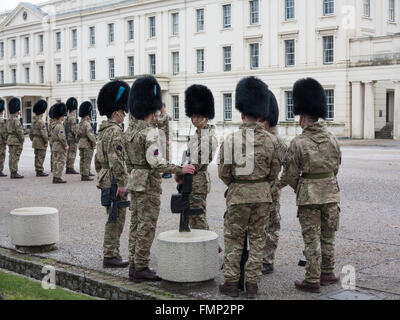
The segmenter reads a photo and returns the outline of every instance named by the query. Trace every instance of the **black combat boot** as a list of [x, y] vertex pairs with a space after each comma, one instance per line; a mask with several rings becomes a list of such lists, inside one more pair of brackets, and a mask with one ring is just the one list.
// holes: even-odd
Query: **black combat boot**
[[16, 171], [15, 173], [11, 173], [10, 178], [13, 179], [22, 179], [25, 177], [21, 175], [19, 175]]
[[239, 297], [239, 292], [238, 283], [236, 282], [225, 282], [225, 283], [219, 286], [219, 292], [230, 297]]
[[60, 178], [57, 178], [53, 177], [53, 184], [64, 184], [68, 182]]
[[0, 173], [0, 177], [6, 177], [8, 176], [1, 171]]
[[104, 257], [103, 262], [103, 267], [106, 268], [126, 268], [129, 264], [129, 262], [125, 260], [124, 259], [123, 261], [121, 257], [117, 257], [109, 258]]
[[46, 173], [45, 173], [42, 171], [38, 171], [37, 173], [36, 171], [36, 176], [39, 177], [47, 177], [50, 175]]
[[248, 299], [255, 299], [257, 297], [258, 291], [258, 285], [257, 283], [253, 283], [247, 282], [245, 283], [246, 291], [246, 295]]
[[154, 271], [148, 268], [146, 268], [142, 270], [137, 270], [136, 268], [133, 274], [133, 281], [137, 283], [141, 282], [150, 281], [161, 281], [161, 280]]
[[320, 293], [320, 284], [318, 283], [310, 283], [305, 280], [296, 280], [295, 283], [296, 288], [303, 291], [314, 293]]
[[81, 181], [94, 181], [94, 179], [89, 177], [90, 176], [82, 176], [81, 179]]
[[340, 281], [340, 276], [338, 276], [334, 273], [333, 272], [329, 273], [321, 273], [320, 279], [320, 283], [323, 287], [324, 286], [330, 285], [336, 283]]
[[164, 173], [162, 176], [163, 179], [168, 179], [172, 178], [172, 175], [169, 173]]
[[262, 266], [262, 274], [264, 275], [273, 273], [274, 269], [274, 264], [263, 263]]
[[72, 174], [75, 175], [80, 173], [74, 170], [76, 169], [72, 168], [67, 168], [66, 170], [66, 174]]

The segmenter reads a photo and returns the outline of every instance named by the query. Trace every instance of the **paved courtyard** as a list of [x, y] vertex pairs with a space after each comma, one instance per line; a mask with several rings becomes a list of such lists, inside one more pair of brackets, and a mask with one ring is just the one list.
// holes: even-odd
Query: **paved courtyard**
[[[343, 266], [352, 265], [356, 271], [357, 287], [372, 293], [377, 297], [392, 299], [400, 299], [400, 143], [391, 141], [358, 142], [350, 141], [343, 141], [343, 163], [339, 175], [339, 182], [342, 195], [340, 229], [337, 235], [336, 250], [336, 272], [341, 273]], [[95, 182], [80, 182], [80, 176], [64, 176], [69, 183], [65, 185], [53, 185], [50, 178], [36, 178], [34, 170], [34, 157], [30, 141], [26, 141], [20, 164], [20, 173], [26, 176], [24, 180], [12, 180], [5, 178], [0, 179], [0, 247], [13, 248], [8, 232], [8, 213], [15, 208], [34, 206], [46, 206], [58, 208], [60, 213], [60, 237], [59, 250], [43, 255], [60, 261], [84, 266], [88, 268], [102, 270], [102, 249], [104, 225], [107, 218], [100, 204], [100, 193], [95, 186]], [[261, 283], [259, 299], [322, 299], [334, 295], [342, 289], [341, 285], [322, 288], [321, 295], [303, 293], [295, 290], [293, 282], [304, 275], [304, 269], [296, 265], [302, 257], [303, 244], [299, 224], [296, 216], [295, 195], [291, 189], [287, 188], [282, 192], [281, 207], [282, 224], [281, 236], [276, 259], [276, 270], [272, 275], [264, 276]], [[210, 228], [218, 234], [220, 244], [223, 248], [223, 217], [225, 206], [223, 195], [226, 188], [217, 176], [216, 166], [211, 164], [212, 192], [209, 196], [207, 209]], [[218, 293], [217, 285], [223, 280], [219, 277], [214, 281], [193, 285], [181, 285], [162, 282], [154, 285], [172, 290], [204, 298], [226, 299]], [[175, 192], [175, 183], [171, 180], [164, 180], [160, 217], [156, 233], [178, 228], [179, 216], [170, 214], [169, 205], [170, 195]], [[122, 257], [127, 258], [128, 236], [130, 213], [128, 216], [121, 242]], [[157, 246], [155, 241], [151, 254], [151, 268], [157, 268]], [[107, 268], [107, 272], [127, 278], [128, 269], [114, 271]], [[49, 153], [44, 168], [49, 172]], [[7, 156], [5, 173], [9, 174]], [[80, 168], [77, 160], [75, 168]], [[223, 258], [221, 253], [220, 258], [221, 264]]]

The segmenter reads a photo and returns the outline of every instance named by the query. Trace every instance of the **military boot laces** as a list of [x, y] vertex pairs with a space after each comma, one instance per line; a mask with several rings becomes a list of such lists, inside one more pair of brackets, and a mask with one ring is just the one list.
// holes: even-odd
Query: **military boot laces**
[[0, 177], [7, 177], [7, 175], [2, 172], [0, 172]]
[[16, 172], [17, 173], [11, 173], [11, 174], [10, 178], [13, 179], [22, 179], [25, 177], [21, 175]]
[[91, 178], [89, 177], [91, 176], [82, 176], [81, 179], [81, 181], [92, 181], [95, 179]]
[[103, 260], [103, 267], [106, 268], [126, 268], [129, 264], [129, 262], [125, 260], [121, 260], [123, 259], [120, 257], [106, 258], [106, 256]]
[[60, 178], [53, 178], [53, 184], [63, 184], [67, 183], [66, 181]]
[[340, 281], [340, 276], [338, 276], [334, 273], [333, 272], [329, 273], [322, 273], [320, 277], [320, 283], [323, 287], [324, 286], [330, 285], [336, 283]]
[[148, 268], [146, 268], [142, 270], [135, 270], [133, 274], [133, 281], [137, 283], [139, 282], [152, 281], [161, 281], [161, 280], [154, 271]]
[[220, 293], [230, 297], [239, 297], [239, 292], [238, 283], [236, 282], [225, 282], [225, 283], [219, 286], [219, 289]]
[[320, 284], [318, 283], [310, 283], [305, 280], [296, 280], [295, 283], [296, 288], [303, 291], [307, 292], [316, 293], [320, 293]]
[[47, 177], [50, 175], [46, 173], [45, 173], [42, 171], [38, 171], [36, 174], [37, 177]]
[[246, 282], [245, 286], [246, 288], [246, 295], [248, 299], [255, 299], [257, 297], [258, 291], [258, 285], [259, 284], [255, 283]]

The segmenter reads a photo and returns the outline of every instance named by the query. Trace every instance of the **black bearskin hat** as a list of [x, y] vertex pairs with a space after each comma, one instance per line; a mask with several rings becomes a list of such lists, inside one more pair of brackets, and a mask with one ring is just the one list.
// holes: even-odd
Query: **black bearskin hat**
[[33, 111], [36, 115], [40, 115], [44, 113], [46, 113], [45, 112], [47, 108], [47, 102], [44, 100], [40, 100], [36, 102], [34, 106]]
[[112, 113], [119, 110], [124, 110], [127, 114], [128, 110], [128, 100], [130, 87], [127, 83], [123, 81], [115, 80], [108, 83], [103, 86], [98, 95], [97, 104], [100, 115], [103, 116], [111, 117]]
[[21, 109], [21, 103], [19, 99], [17, 98], [12, 98], [9, 103], [9, 112], [10, 114], [14, 114], [20, 111]]
[[58, 119], [67, 115], [67, 109], [65, 104], [63, 103], [57, 103], [52, 107], [53, 111], [52, 113], [53, 119]]
[[269, 114], [269, 107], [270, 99], [268, 91], [268, 86], [261, 80], [255, 77], [252, 76], [241, 79], [236, 88], [236, 109], [240, 111], [243, 115], [251, 116], [256, 118], [263, 117], [267, 114]]
[[327, 101], [325, 91], [320, 83], [316, 80], [312, 78], [299, 79], [294, 85], [293, 90], [293, 95], [294, 115], [308, 115], [312, 117], [325, 119], [327, 116]]
[[68, 112], [72, 112], [71, 111], [77, 110], [78, 106], [78, 102], [76, 98], [72, 97], [67, 100], [66, 105]]
[[50, 119], [54, 119], [53, 115], [54, 107], [53, 105], [51, 108], [50, 106], [49, 113], [49, 117]]
[[157, 111], [162, 109], [162, 101], [161, 90], [160, 86], [155, 78], [151, 75], [144, 75], [146, 76], [139, 77], [133, 84], [129, 94], [128, 103], [129, 108], [131, 115], [138, 120], [142, 120], [149, 115]]
[[206, 86], [200, 85], [191, 85], [185, 92], [185, 110], [186, 116], [191, 117], [194, 115], [200, 115], [209, 119], [213, 119], [215, 117], [214, 98], [212, 92]]
[[269, 108], [270, 112], [269, 113], [266, 117], [265, 120], [268, 121], [271, 127], [275, 127], [278, 123], [279, 119], [279, 109], [277, 101], [275, 96], [272, 91], [269, 90], [269, 97], [270, 95], [269, 102]]
[[84, 117], [88, 115], [91, 116], [92, 112], [92, 107], [93, 109], [91, 102], [87, 101], [86, 101], [82, 103], [79, 108], [79, 117], [83, 118]]
[[4, 108], [5, 104], [5, 101], [4, 100], [0, 98], [0, 113], [2, 113], [4, 111], [5, 107]]

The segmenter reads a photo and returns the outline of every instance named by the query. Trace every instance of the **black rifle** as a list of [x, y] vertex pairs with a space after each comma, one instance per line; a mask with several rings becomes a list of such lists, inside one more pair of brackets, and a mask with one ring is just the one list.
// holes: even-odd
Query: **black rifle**
[[68, 142], [69, 131], [69, 123], [68, 119], [66, 119], [66, 123], [65, 127], [66, 139], [68, 143], [69, 141]]
[[245, 235], [242, 254], [240, 262], [240, 272], [239, 285], [239, 289], [243, 291], [245, 290], [245, 286], [244, 282], [245, 278], [245, 267], [246, 263], [248, 260], [248, 255], [249, 255], [247, 243], [248, 241], [248, 230], [246, 230]]
[[110, 207], [108, 222], [116, 222], [118, 217], [118, 209], [121, 208], [126, 208], [130, 206], [130, 201], [124, 201], [118, 200], [117, 193], [118, 185], [117, 185], [115, 177], [113, 175], [112, 179], [112, 183], [110, 188], [106, 188], [102, 189], [101, 198], [101, 202], [102, 206], [109, 207]]

